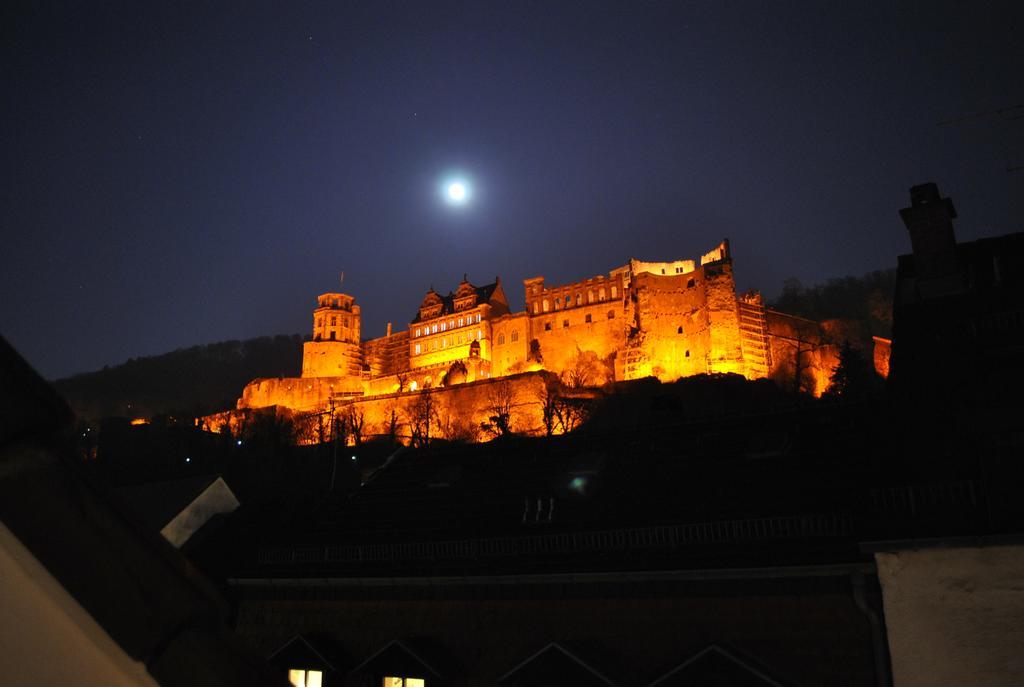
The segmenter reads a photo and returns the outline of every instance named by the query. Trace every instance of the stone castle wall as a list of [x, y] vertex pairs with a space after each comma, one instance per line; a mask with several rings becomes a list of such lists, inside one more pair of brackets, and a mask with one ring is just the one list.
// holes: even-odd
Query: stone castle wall
[[[302, 379], [258, 379], [245, 387], [238, 408], [284, 407], [303, 412], [359, 396], [372, 416], [379, 415], [379, 397], [443, 388], [444, 395], [459, 385], [482, 383], [526, 372], [548, 371], [567, 379], [585, 369], [586, 385], [653, 376], [664, 382], [703, 373], [736, 373], [751, 378], [770, 376], [788, 388], [793, 388], [798, 350], [802, 389], [819, 396], [826, 388], [838, 359], [837, 333], [823, 324], [766, 310], [757, 293], [737, 297], [728, 242], [724, 242], [695, 261], [646, 262], [633, 259], [608, 274], [553, 287], [540, 277], [523, 280], [526, 311], [510, 313], [498, 279], [488, 293], [464, 280], [458, 293], [446, 296], [462, 309], [441, 316], [447, 300], [431, 290], [411, 328], [359, 343], [344, 340], [360, 328], [360, 310], [350, 295], [322, 294], [314, 314], [315, 341], [305, 342]], [[887, 360], [877, 360], [876, 367], [884, 370]], [[469, 307], [473, 297], [488, 299]]]

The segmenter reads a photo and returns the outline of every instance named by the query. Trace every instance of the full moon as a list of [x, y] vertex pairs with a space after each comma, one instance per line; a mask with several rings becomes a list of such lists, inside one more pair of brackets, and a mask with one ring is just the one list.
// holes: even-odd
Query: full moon
[[463, 204], [468, 200], [469, 190], [465, 182], [459, 181], [453, 181], [447, 185], [446, 192], [448, 201], [453, 204]]

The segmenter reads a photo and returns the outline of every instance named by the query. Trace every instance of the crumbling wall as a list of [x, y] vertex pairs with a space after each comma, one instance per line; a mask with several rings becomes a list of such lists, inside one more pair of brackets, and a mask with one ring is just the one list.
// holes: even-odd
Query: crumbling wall
[[363, 383], [360, 377], [337, 377], [289, 378], [261, 378], [249, 383], [244, 389], [242, 395], [237, 404], [237, 408], [259, 408], [278, 405], [298, 410], [309, 410], [326, 405], [331, 395], [346, 394], [355, 394], [362, 395], [364, 391]]
[[747, 374], [743, 361], [738, 308], [731, 262], [716, 262], [707, 264], [702, 267], [706, 294], [710, 335], [708, 365], [708, 371], [714, 373], [726, 373]]
[[828, 336], [821, 323], [766, 309], [768, 337], [771, 352], [772, 368], [769, 376], [782, 388], [790, 390], [800, 390], [819, 397], [829, 386], [832, 374], [839, 361], [839, 347]]
[[537, 341], [541, 358], [540, 366], [559, 375], [571, 373], [577, 363], [580, 354], [592, 353], [607, 368], [595, 383], [599, 384], [610, 380], [612, 367], [603, 363], [611, 363], [617, 352], [625, 346], [628, 323], [625, 316], [626, 311], [621, 298], [558, 310], [530, 318], [531, 338]]
[[629, 343], [635, 349], [626, 368], [625, 377], [631, 379], [653, 376], [665, 382], [674, 381], [680, 377], [707, 372], [710, 352], [710, 327], [702, 269], [685, 274], [666, 276], [649, 273], [633, 275], [630, 296], [634, 303], [632, 328], [634, 333]]
[[[516, 433], [538, 434], [543, 432], [542, 400], [545, 375], [541, 372], [528, 372], [497, 379], [487, 379], [446, 387], [435, 387], [415, 392], [354, 399], [344, 406], [361, 415], [364, 421], [364, 433], [368, 439], [370, 435], [389, 435], [393, 412], [398, 422], [398, 439], [407, 440], [418, 417], [421, 421], [427, 404], [431, 415], [431, 438], [457, 439], [473, 441], [484, 439], [491, 435], [481, 430], [481, 425], [486, 424], [498, 405], [509, 405], [511, 429]], [[429, 397], [429, 404], [422, 403], [424, 396]]]

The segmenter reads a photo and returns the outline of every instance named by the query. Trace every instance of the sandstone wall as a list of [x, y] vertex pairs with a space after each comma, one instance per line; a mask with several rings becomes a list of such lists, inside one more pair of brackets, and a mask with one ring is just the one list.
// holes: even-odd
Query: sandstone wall
[[265, 378], [257, 379], [247, 384], [237, 404], [237, 408], [259, 408], [271, 406], [283, 406], [300, 411], [310, 410], [326, 405], [332, 394], [362, 394], [364, 389], [362, 380], [358, 377], [315, 377], [313, 378]]
[[769, 345], [771, 350], [772, 370], [770, 376], [783, 388], [792, 389], [795, 383], [797, 354], [800, 356], [800, 364], [803, 369], [801, 376], [801, 388], [818, 397], [828, 388], [834, 368], [839, 362], [839, 348], [828, 339], [820, 323], [766, 309]]
[[336, 377], [350, 375], [360, 376], [362, 369], [361, 356], [358, 344], [338, 341], [307, 341], [303, 345], [302, 377]]
[[653, 375], [665, 382], [674, 381], [679, 377], [707, 372], [710, 350], [710, 330], [702, 270], [684, 274], [667, 276], [649, 273], [635, 274], [631, 286], [631, 294], [635, 299], [632, 324], [636, 331], [630, 343], [635, 348], [625, 369], [625, 377], [630, 380]]
[[738, 308], [731, 262], [726, 262], [705, 264], [701, 270], [705, 285], [710, 333], [708, 371], [715, 373], [726, 373], [747, 374], [743, 360]]
[[543, 432], [543, 420], [541, 406], [541, 396], [544, 386], [544, 374], [537, 372], [527, 372], [495, 380], [483, 380], [446, 387], [435, 387], [414, 393], [397, 394], [393, 393], [373, 397], [357, 398], [347, 405], [364, 417], [364, 432], [368, 435], [387, 435], [391, 413], [395, 412], [400, 424], [398, 433], [403, 438], [408, 438], [411, 425], [422, 406], [416, 406], [424, 394], [429, 395], [434, 415], [431, 422], [437, 431], [433, 436], [440, 438], [474, 440], [485, 439], [489, 436], [480, 430], [481, 423], [486, 423], [493, 412], [493, 408], [506, 394], [511, 404], [511, 427], [516, 433], [537, 434]]
[[[600, 360], [612, 359], [625, 345], [627, 328], [626, 311], [621, 298], [568, 308], [529, 318], [531, 338], [538, 341], [542, 358], [542, 367], [558, 374], [570, 371], [574, 366], [580, 354], [591, 352]], [[609, 373], [595, 383], [608, 381]]]
[[404, 331], [365, 341], [362, 346], [363, 359], [371, 377], [396, 374], [409, 369], [409, 331]]
[[493, 346], [491, 354], [491, 372], [493, 376], [501, 376], [524, 370], [528, 366], [527, 357], [529, 353], [529, 343], [531, 338], [530, 321], [526, 312], [507, 315], [492, 321], [491, 326]]

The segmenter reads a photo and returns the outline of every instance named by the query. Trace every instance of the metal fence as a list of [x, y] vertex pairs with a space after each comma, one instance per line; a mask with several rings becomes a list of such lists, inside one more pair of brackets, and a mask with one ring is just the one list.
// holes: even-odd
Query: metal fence
[[667, 549], [696, 545], [849, 536], [853, 529], [851, 516], [840, 514], [826, 514], [715, 521], [678, 525], [539, 535], [483, 538], [428, 542], [264, 548], [260, 550], [258, 560], [261, 565], [278, 565], [332, 563], [367, 563], [411, 561], [474, 560], [498, 557]]

